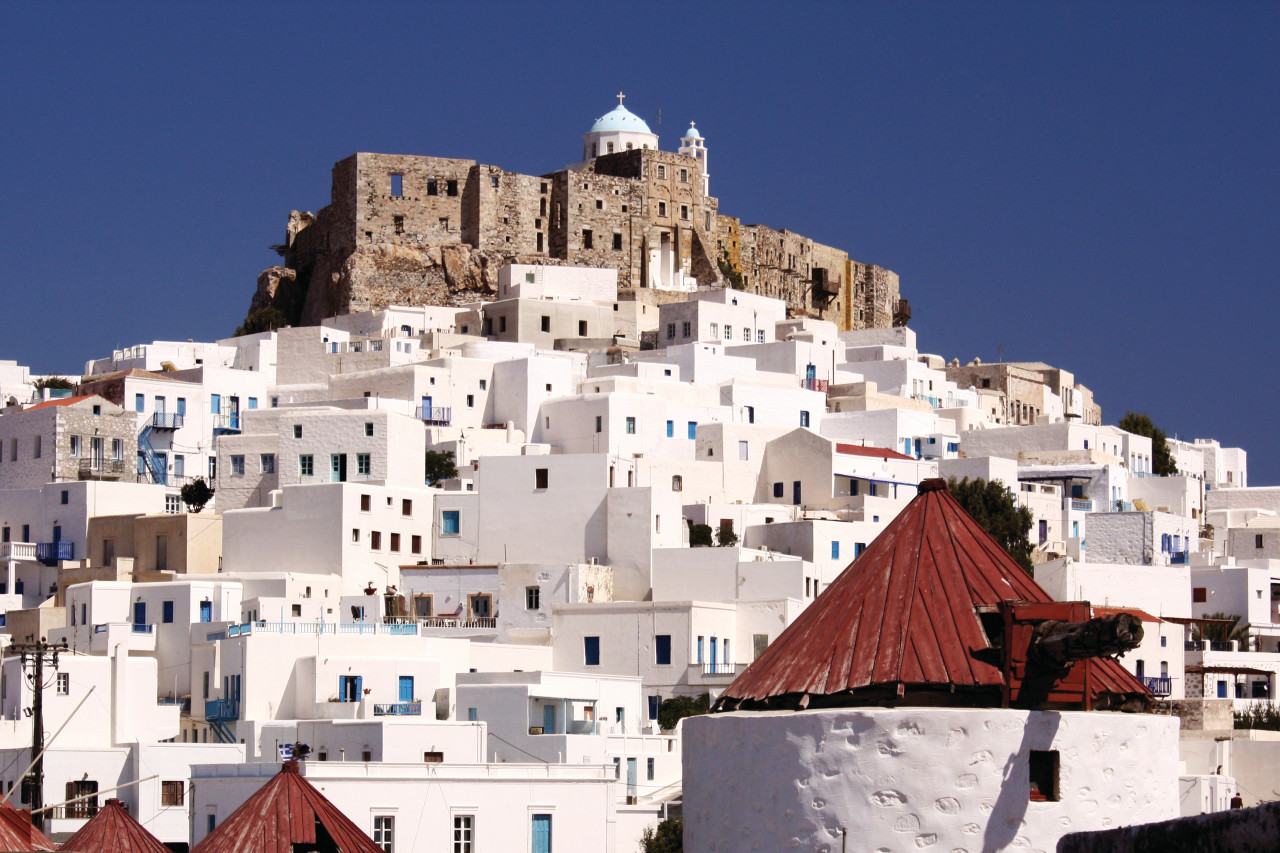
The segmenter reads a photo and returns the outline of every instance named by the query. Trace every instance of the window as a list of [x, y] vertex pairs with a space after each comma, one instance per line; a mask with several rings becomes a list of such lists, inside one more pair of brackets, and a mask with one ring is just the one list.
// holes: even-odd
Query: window
[[602, 433], [602, 416], [598, 415], [595, 418], [595, 433]]
[[123, 443], [121, 439], [112, 439], [112, 460], [119, 460], [122, 458], [123, 448]]
[[661, 217], [667, 217], [667, 207], [665, 202], [659, 202], [658, 207], [658, 215]]
[[724, 333], [724, 340], [732, 340], [732, 328], [730, 325], [726, 324], [723, 329]]
[[586, 337], [588, 333], [588, 325], [587, 321], [583, 320], [578, 322], [578, 333], [579, 337]]
[[161, 781], [161, 798], [163, 807], [180, 806], [184, 805], [185, 801], [185, 782], [181, 780]]
[[446, 185], [446, 191], [448, 196], [455, 197], [458, 195], [458, 183], [456, 179], [452, 180], [447, 180]]
[[453, 819], [453, 842], [452, 853], [474, 853], [474, 815], [455, 815]]
[[537, 468], [535, 471], [535, 489], [548, 489], [548, 468]]
[[628, 416], [626, 419], [626, 434], [632, 435], [636, 433], [636, 420], [634, 416]]
[[758, 659], [768, 646], [769, 642], [768, 634], [753, 634], [753, 658]]
[[135, 412], [142, 413], [145, 409], [145, 396], [142, 394], [135, 394]]
[[396, 532], [390, 533], [390, 552], [400, 552], [400, 534]]
[[438, 196], [438, 184], [436, 179], [428, 179], [427, 184], [427, 196]]
[[402, 499], [401, 504], [401, 512], [402, 516], [408, 517], [412, 516], [412, 499]]
[[311, 454], [304, 454], [299, 456], [299, 462], [300, 476], [307, 477], [314, 475], [314, 456]]
[[180, 496], [178, 495], [169, 494], [165, 496], [166, 505], [164, 510], [168, 514], [180, 514], [182, 510]]
[[649, 757], [647, 760], [647, 780], [651, 781], [655, 779], [655, 758]]
[[441, 514], [441, 531], [442, 535], [460, 535], [460, 510], [444, 510]]
[[784, 497], [785, 490], [783, 482], [777, 482], [773, 484], [773, 497], [778, 498]]
[[57, 674], [56, 691], [57, 695], [69, 695], [69, 673], [60, 673]]
[[588, 636], [584, 638], [584, 663], [588, 666], [598, 666], [600, 662], [600, 640], [599, 636]]
[[682, 491], [682, 475], [673, 475], [671, 486], [672, 491], [678, 492]]
[[[260, 454], [260, 461], [261, 473], [266, 474], [275, 474], [275, 454]], [[176, 460], [175, 467], [176, 469]]]
[[704, 662], [704, 636], [700, 635], [696, 639], [696, 662], [700, 664]]
[[612, 236], [612, 248], [614, 251], [618, 251], [622, 250], [622, 237], [621, 233], [614, 232]]
[[668, 323], [667, 326], [667, 339], [675, 339], [676, 327], [675, 323]]
[[693, 421], [689, 421], [687, 424], [687, 438], [691, 440], [696, 440], [697, 423]]
[[174, 601], [170, 600], [162, 601], [162, 623], [172, 623], [174, 620]]
[[800, 427], [809, 427], [810, 423], [810, 413], [806, 410], [800, 410]]
[[301, 439], [303, 436], [303, 429], [301, 424], [294, 424], [293, 427], [293, 435], [295, 439]]
[[765, 343], [765, 333], [763, 329], [757, 331], [757, 343]]
[[688, 170], [685, 168], [681, 168], [679, 171], [679, 181], [688, 183]]
[[689, 213], [688, 206], [684, 205], [680, 205], [680, 218], [683, 220], [689, 220]]
[[357, 473], [360, 475], [371, 475], [371, 454], [367, 453], [357, 453]]
[[371, 550], [381, 550], [381, 531], [370, 531], [370, 546]]
[[376, 815], [373, 819], [373, 827], [372, 838], [374, 845], [386, 853], [391, 853], [394, 849], [394, 816], [386, 815]]
[[1059, 787], [1059, 752], [1055, 750], [1031, 750], [1029, 764], [1030, 800], [1055, 802], [1060, 800]]
[[536, 586], [526, 587], [526, 610], [540, 610], [540, 587]]
[[593, 249], [593, 232], [589, 229], [584, 229], [582, 232], [582, 245], [583, 249]]
[[551, 330], [551, 318], [547, 315], [542, 315], [540, 323], [540, 331], [548, 334]]
[[657, 665], [671, 665], [671, 635], [655, 635], [655, 661]]
[[42, 449], [41, 446], [41, 436], [37, 434], [34, 438], [33, 449], [33, 458], [40, 458]]
[[422, 552], [422, 537], [416, 534], [411, 536], [411, 553], [419, 556]]
[[1207, 588], [1203, 587], [1194, 587], [1192, 591], [1193, 593], [1193, 603], [1203, 603], [1207, 602]]
[[743, 330], [743, 341], [749, 343], [751, 340], [751, 332], [750, 328], [744, 327]]
[[230, 457], [231, 465], [231, 471], [232, 475], [244, 475], [245, 471], [245, 457], [242, 455], [233, 455]]
[[1263, 534], [1255, 534], [1255, 549], [1263, 549]]
[[391, 189], [390, 194], [394, 197], [402, 197], [403, 193], [403, 175], [398, 173], [391, 173], [390, 180]]
[[749, 445], [748, 441], [739, 441], [738, 443], [739, 459], [743, 461], [748, 460], [748, 451]]
[[691, 337], [691, 324], [688, 320], [682, 323], [682, 337], [687, 338]]
[[840, 553], [840, 542], [832, 540], [831, 545], [831, 559], [839, 559]]
[[660, 180], [665, 178], [665, 165], [657, 165], [657, 176]]
[[[81, 443], [80, 436], [72, 435], [69, 440], [70, 456], [74, 458], [80, 456], [80, 445]], [[16, 438], [11, 443], [12, 450], [16, 452]], [[12, 459], [16, 459], [16, 454], [11, 454]]]

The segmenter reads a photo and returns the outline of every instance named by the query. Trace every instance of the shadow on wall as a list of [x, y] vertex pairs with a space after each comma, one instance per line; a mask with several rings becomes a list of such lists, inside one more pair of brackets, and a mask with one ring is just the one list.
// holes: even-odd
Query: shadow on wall
[[1057, 799], [1057, 790], [1043, 790], [1057, 785], [1057, 767], [1053, 768], [1048, 780], [1030, 778], [1033, 774], [1030, 759], [1032, 751], [1049, 753], [1059, 730], [1062, 716], [1056, 712], [1030, 712], [1019, 747], [1009, 758], [1004, 769], [1001, 790], [987, 823], [983, 850], [1004, 850], [1012, 845], [1025, 818], [1030, 800], [1029, 794], [1047, 799]]

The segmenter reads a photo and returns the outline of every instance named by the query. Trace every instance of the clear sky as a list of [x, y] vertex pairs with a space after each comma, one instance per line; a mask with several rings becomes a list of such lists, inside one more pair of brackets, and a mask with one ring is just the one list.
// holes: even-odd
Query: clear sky
[[5, 4], [0, 10], [0, 231], [5, 319], [0, 354], [42, 372], [78, 372], [86, 359], [151, 339], [222, 338], [236, 328], [292, 209], [319, 210], [328, 200], [331, 164], [357, 150], [462, 157], [526, 173], [550, 173], [577, 158], [581, 134], [626, 91], [628, 107], [649, 121], [671, 151], [691, 119], [707, 139], [712, 190], [725, 213], [809, 236], [899, 273], [922, 349], [945, 357], [1049, 361], [1093, 389], [1109, 424], [1134, 408], [1181, 437], [1213, 437], [1248, 450], [1252, 485], [1280, 483], [1277, 271], [1280, 267], [1280, 14], [1278, 3], [483, 3], [312, 3]]

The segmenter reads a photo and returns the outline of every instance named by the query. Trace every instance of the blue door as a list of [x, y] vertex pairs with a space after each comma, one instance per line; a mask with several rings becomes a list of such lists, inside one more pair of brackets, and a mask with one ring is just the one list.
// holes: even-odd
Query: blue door
[[138, 625], [146, 624], [146, 602], [139, 601], [134, 603], [133, 618], [133, 624]]
[[414, 678], [411, 676], [399, 676], [399, 702], [404, 703], [410, 703], [414, 701]]
[[632, 802], [636, 796], [637, 772], [637, 758], [628, 757], [627, 760], [627, 796]]
[[531, 849], [532, 853], [551, 853], [551, 822], [552, 816], [548, 814], [533, 814], [532, 819], [532, 836]]
[[711, 637], [710, 642], [710, 662], [713, 673], [715, 670], [715, 666], [717, 662], [717, 650], [718, 646], [716, 637]]
[[544, 734], [551, 734], [556, 733], [556, 710], [555, 705], [543, 705], [543, 730]]
[[432, 420], [432, 397], [424, 395], [421, 399], [421, 420]]
[[200, 601], [199, 616], [199, 621], [203, 623], [212, 622], [212, 602], [208, 601]]
[[806, 379], [810, 381], [811, 384], [816, 377], [816, 370], [815, 365], [809, 363], [806, 367]]

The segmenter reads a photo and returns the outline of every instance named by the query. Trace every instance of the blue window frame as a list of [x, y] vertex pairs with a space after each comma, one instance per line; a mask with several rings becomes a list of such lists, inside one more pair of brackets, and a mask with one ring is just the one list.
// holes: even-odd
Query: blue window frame
[[176, 413], [180, 418], [186, 415], [186, 398], [182, 397], [178, 397], [176, 403]]
[[666, 436], [671, 439], [674, 435], [674, 423], [671, 419], [666, 422]]
[[533, 814], [532, 818], [531, 835], [531, 853], [552, 853], [552, 814]]
[[210, 408], [211, 414], [220, 414], [221, 406], [221, 398], [219, 394], [210, 394]]
[[691, 420], [687, 425], [687, 437], [692, 440], [696, 438], [697, 422]]
[[586, 666], [598, 666], [600, 662], [600, 644], [598, 636], [588, 636], [584, 638], [584, 661]]
[[140, 393], [135, 395], [135, 411], [140, 413], [145, 410], [145, 395]]
[[456, 510], [446, 510], [442, 512], [441, 532], [446, 535], [457, 535], [460, 531], [460, 511]]
[[840, 543], [837, 541], [831, 541], [831, 559], [838, 559], [840, 554]]
[[671, 635], [655, 635], [655, 660], [657, 665], [670, 665], [671, 661]]
[[258, 401], [256, 397], [248, 397], [248, 408], [251, 410], [258, 408]]
[[704, 637], [700, 635], [697, 637], [696, 644], [696, 660], [700, 665], [704, 660]]

